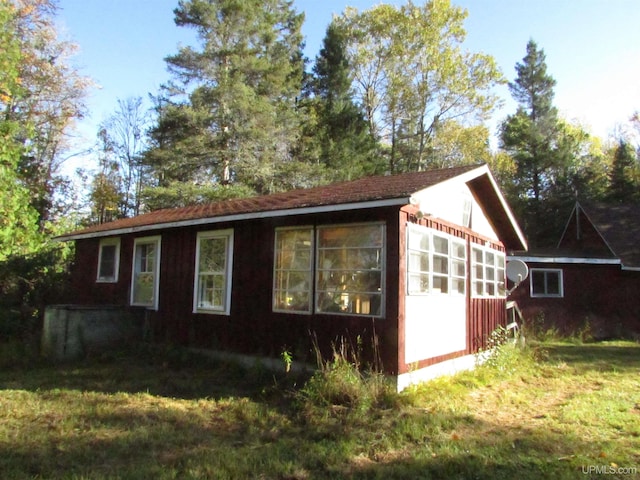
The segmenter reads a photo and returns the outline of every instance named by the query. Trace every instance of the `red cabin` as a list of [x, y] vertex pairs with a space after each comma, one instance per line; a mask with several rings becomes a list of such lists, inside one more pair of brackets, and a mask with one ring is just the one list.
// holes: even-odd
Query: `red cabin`
[[505, 262], [507, 252], [526, 249], [526, 241], [486, 164], [380, 177], [376, 177], [289, 192], [153, 212], [92, 227], [63, 236], [60, 240], [76, 242], [76, 259], [72, 275], [75, 304], [97, 306], [118, 306], [145, 317], [147, 334], [158, 341], [235, 354], [277, 358], [287, 349], [296, 361], [314, 363], [314, 347], [329, 355], [332, 344], [344, 340], [361, 349], [365, 359], [376, 360], [386, 373], [397, 377], [399, 389], [434, 375], [474, 366], [474, 356], [497, 325], [506, 325]]

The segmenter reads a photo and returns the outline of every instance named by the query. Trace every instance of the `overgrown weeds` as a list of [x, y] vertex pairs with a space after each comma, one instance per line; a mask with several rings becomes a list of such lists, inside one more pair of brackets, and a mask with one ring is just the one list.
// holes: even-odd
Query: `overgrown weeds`
[[371, 366], [363, 369], [358, 350], [350, 346], [345, 340], [341, 339], [338, 345], [333, 345], [333, 358], [324, 362], [318, 354], [319, 368], [300, 390], [297, 394], [298, 402], [305, 415], [312, 416], [342, 412], [351, 415], [365, 415], [373, 409], [390, 408], [396, 405], [398, 399], [394, 386], [387, 376], [378, 369]]

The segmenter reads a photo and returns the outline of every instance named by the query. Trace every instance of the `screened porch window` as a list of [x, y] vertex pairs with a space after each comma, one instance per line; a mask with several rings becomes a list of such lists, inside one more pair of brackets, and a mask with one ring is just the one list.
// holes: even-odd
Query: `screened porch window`
[[504, 296], [505, 278], [505, 256], [502, 252], [484, 247], [474, 246], [472, 249], [472, 289], [474, 297], [499, 297]]
[[409, 225], [407, 246], [408, 254], [408, 295], [433, 294], [465, 294], [466, 272], [466, 246], [464, 241], [437, 231], [416, 225]]

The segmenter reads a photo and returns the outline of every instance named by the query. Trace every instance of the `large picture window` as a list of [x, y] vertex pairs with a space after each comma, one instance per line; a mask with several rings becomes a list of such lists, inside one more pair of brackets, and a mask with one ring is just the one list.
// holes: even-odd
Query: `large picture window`
[[434, 230], [415, 225], [409, 225], [407, 246], [408, 254], [408, 295], [433, 294], [465, 294], [466, 270], [466, 246], [464, 240], [459, 239]]
[[499, 251], [475, 245], [472, 249], [472, 289], [474, 297], [499, 297], [505, 295], [505, 255]]
[[370, 223], [333, 226], [309, 227], [276, 230], [275, 245], [273, 303], [274, 311], [382, 316], [384, 305], [384, 245], [385, 231], [383, 223]]
[[233, 230], [224, 230], [223, 231], [203, 232], [198, 235], [197, 243], [196, 270], [194, 292], [194, 312], [229, 314], [230, 310], [233, 239]]
[[382, 312], [384, 260], [384, 226], [380, 224], [364, 224], [327, 227], [319, 227], [317, 234], [316, 310], [316, 312], [355, 314], [380, 316]]
[[120, 238], [107, 238], [100, 241], [98, 267], [97, 277], [96, 281], [102, 283], [113, 283], [118, 281], [120, 248]]
[[158, 293], [160, 261], [160, 237], [147, 237], [134, 240], [134, 258], [132, 274], [131, 304], [137, 306], [146, 306], [157, 310], [158, 303]]
[[275, 244], [273, 305], [274, 311], [282, 311], [308, 313], [311, 311], [312, 288], [313, 244], [313, 229], [309, 227], [292, 229], [281, 229], [276, 231]]
[[563, 297], [563, 277], [561, 269], [540, 269], [532, 268], [530, 274], [531, 274], [530, 287], [530, 293], [531, 297]]

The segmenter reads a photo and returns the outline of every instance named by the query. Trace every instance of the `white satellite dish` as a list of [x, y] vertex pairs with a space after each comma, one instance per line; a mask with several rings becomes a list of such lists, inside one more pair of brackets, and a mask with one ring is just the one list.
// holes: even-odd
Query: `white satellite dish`
[[525, 262], [515, 259], [508, 262], [506, 266], [506, 272], [507, 278], [517, 285], [518, 284], [527, 278], [529, 271], [528, 267]]

